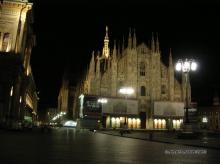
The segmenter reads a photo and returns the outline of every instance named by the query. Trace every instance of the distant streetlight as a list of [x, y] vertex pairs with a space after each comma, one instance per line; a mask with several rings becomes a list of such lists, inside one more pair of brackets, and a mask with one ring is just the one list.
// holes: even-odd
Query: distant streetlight
[[[127, 97], [132, 94], [134, 93], [134, 89], [131, 87], [124, 87], [119, 89], [119, 93], [123, 94], [124, 96], [125, 94], [126, 108], [127, 110]], [[125, 116], [125, 120], [124, 124], [126, 125], [127, 124], [126, 119], [127, 119]]]
[[12, 85], [10, 92], [10, 96], [14, 95], [13, 94], [13, 87]]
[[12, 99], [12, 98], [14, 90], [13, 85], [10, 90], [9, 104], [8, 113], [8, 118], [7, 118], [10, 123], [11, 119], [10, 121], [11, 117], [10, 119], [11, 115], [11, 111]]
[[177, 71], [181, 72], [180, 71], [184, 73], [185, 81], [185, 85], [186, 83], [185, 88], [186, 93], [185, 102], [185, 110], [186, 108], [185, 117], [185, 123], [189, 123], [188, 113], [189, 103], [189, 96], [188, 92], [189, 82], [189, 72], [192, 71], [196, 71], [197, 67], [197, 63], [194, 60], [190, 59], [191, 60], [185, 59], [185, 61], [184, 61], [180, 59], [180, 61], [179, 59], [176, 65], [176, 71]]
[[20, 96], [19, 101], [21, 104], [22, 100], [22, 97]]
[[19, 108], [18, 112], [19, 122], [21, 119], [21, 115], [22, 101], [22, 96], [20, 96], [19, 99]]

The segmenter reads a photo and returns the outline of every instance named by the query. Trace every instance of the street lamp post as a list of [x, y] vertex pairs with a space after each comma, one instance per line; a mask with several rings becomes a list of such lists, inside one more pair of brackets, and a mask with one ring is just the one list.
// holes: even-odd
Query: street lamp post
[[191, 60], [185, 59], [185, 61], [184, 61], [180, 59], [180, 61], [179, 59], [176, 65], [176, 69], [178, 72], [182, 72], [184, 73], [185, 81], [185, 90], [186, 94], [185, 99], [185, 119], [184, 123], [187, 124], [189, 123], [188, 113], [189, 103], [189, 95], [188, 91], [189, 83], [189, 72], [192, 71], [196, 71], [197, 67], [197, 63], [194, 60], [190, 59]]
[[[124, 87], [119, 89], [119, 93], [123, 94], [124, 96], [125, 94], [126, 106], [126, 110], [127, 108], [127, 97], [132, 94], [134, 93], [134, 89], [131, 87]], [[126, 119], [126, 118], [125, 116], [125, 120], [124, 124], [126, 125], [127, 124]]]
[[10, 128], [11, 124], [10, 126], [11, 122], [11, 112], [12, 104], [13, 94], [13, 90], [14, 92], [13, 85], [10, 90], [9, 103], [9, 105], [7, 117], [7, 126], [9, 126]]
[[18, 116], [18, 120], [21, 121], [21, 115], [22, 101], [22, 96], [20, 96], [19, 101], [19, 107]]

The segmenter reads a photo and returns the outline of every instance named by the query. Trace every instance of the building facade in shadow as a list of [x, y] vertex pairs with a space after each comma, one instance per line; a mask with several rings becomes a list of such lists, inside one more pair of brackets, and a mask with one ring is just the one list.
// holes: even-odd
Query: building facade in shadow
[[15, 128], [20, 124], [24, 122], [33, 123], [37, 120], [37, 106], [38, 98], [34, 79], [31, 68], [30, 61], [32, 50], [36, 43], [35, 38], [32, 27], [33, 21], [33, 17], [32, 8], [33, 4], [28, 2], [28, 0], [4, 0], [0, 2], [0, 122], [2, 126], [5, 126]]

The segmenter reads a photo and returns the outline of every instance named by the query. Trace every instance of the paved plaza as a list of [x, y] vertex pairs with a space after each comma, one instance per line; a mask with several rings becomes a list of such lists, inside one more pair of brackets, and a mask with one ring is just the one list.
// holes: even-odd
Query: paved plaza
[[0, 147], [1, 151], [0, 155], [1, 163], [6, 164], [7, 163], [13, 164], [17, 163], [28, 164], [32, 163], [37, 164], [46, 163], [57, 164], [80, 163], [107, 163], [111, 164], [120, 163], [128, 164], [135, 163], [178, 163], [217, 163], [220, 159], [219, 150], [179, 145], [155, 142], [151, 142], [146, 140], [135, 139], [94, 132], [87, 130], [80, 130], [64, 128], [58, 128], [51, 131], [40, 131], [34, 130], [25, 132], [5, 131], [0, 131]]

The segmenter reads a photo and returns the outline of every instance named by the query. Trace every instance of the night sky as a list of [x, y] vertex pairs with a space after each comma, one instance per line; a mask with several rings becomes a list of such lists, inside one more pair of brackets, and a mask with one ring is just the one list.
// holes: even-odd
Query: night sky
[[220, 80], [218, 71], [220, 67], [219, 65], [220, 55], [219, 45], [220, 41], [219, 20], [220, 11], [218, 10], [219, 6], [213, 3], [180, 3], [168, 3], [152, 2], [146, 3], [137, 1], [133, 3], [130, 1], [126, 4], [111, 2], [99, 4], [83, 1], [83, 2], [47, 0], [37, 0], [34, 5], [34, 29], [37, 39], [37, 44], [33, 51], [31, 62], [32, 68], [38, 91], [40, 91], [40, 110], [52, 106], [56, 107], [57, 103], [57, 98], [64, 70], [69, 70], [72, 74], [73, 84], [76, 83], [86, 68], [88, 64], [93, 50], [101, 50], [105, 33], [105, 26], [109, 25], [110, 47], [113, 47], [113, 39], [122, 40], [123, 34], [127, 39], [129, 27], [136, 29], [138, 43], [144, 42], [148, 44], [151, 39], [152, 32], [158, 32], [162, 54], [162, 60], [166, 65], [168, 61], [169, 48], [172, 48], [174, 63], [180, 58], [193, 58], [199, 62], [199, 70], [190, 74], [191, 78], [192, 96], [194, 101], [198, 101], [201, 105], [210, 103], [215, 90], [219, 92]]

